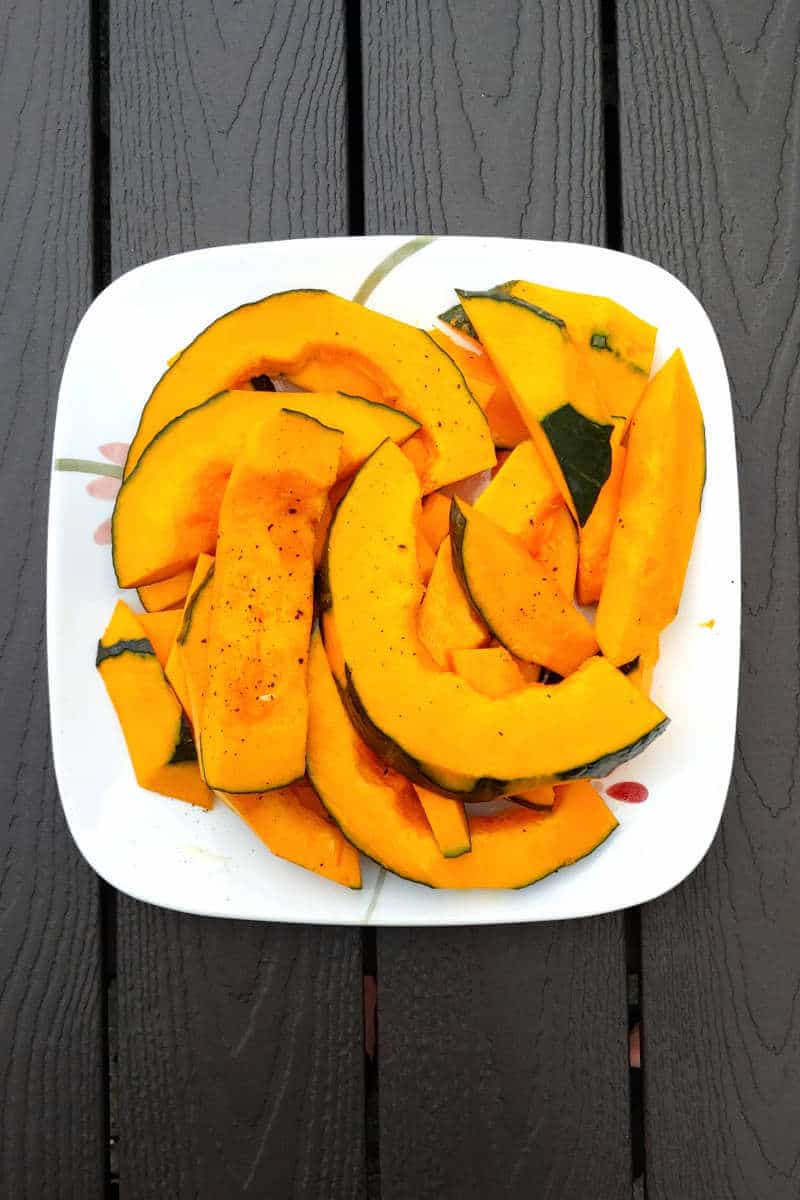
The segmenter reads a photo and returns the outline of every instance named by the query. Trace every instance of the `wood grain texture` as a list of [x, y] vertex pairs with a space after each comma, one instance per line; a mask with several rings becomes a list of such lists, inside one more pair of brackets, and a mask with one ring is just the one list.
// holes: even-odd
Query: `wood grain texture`
[[[624, 948], [621, 916], [571, 924], [423, 931], [378, 931], [378, 985], [381, 1185], [383, 1200], [527, 1196], [607, 1200], [629, 1194], [630, 1172]], [[598, 21], [595, 4], [571, 2], [554, 5], [455, 3], [365, 1], [363, 12], [366, 225], [369, 232], [438, 231], [603, 240], [604, 224]]]
[[521, 0], [437, 0], [432, 5], [422, 0], [362, 0], [365, 134], [365, 203], [367, 232], [478, 234], [550, 238], [600, 243], [604, 232], [601, 171], [603, 146], [598, 15], [595, 0], [576, 0], [552, 5], [528, 4]]
[[800, 238], [800, 8], [789, 0], [762, 0], [744, 5], [623, 0], [619, 10], [621, 125], [625, 248], [662, 264], [683, 279], [702, 299], [715, 323], [731, 375], [739, 454], [743, 531], [744, 599], [740, 715], [734, 777], [720, 834], [703, 865], [680, 889], [643, 910], [643, 1004], [648, 1196], [656, 1200], [716, 1197], [794, 1199], [800, 1194], [800, 852], [800, 656], [800, 553], [797, 534], [800, 473]]
[[4, 783], [0, 809], [0, 1194], [7, 1200], [56, 1195], [84, 1200], [104, 1194], [104, 1079], [102, 1057], [102, 991], [97, 880], [81, 859], [65, 828], [50, 761], [44, 621], [45, 536], [52, 428], [61, 367], [70, 337], [91, 296], [89, 46], [88, 2], [68, 0], [57, 6], [33, 0], [25, 5], [5, 6], [0, 14], [0, 328], [0, 503], [3, 571], [0, 592], [0, 774]]
[[[118, 934], [120, 1193], [136, 1200], [191, 1197], [360, 1197], [364, 1190], [362, 984], [360, 931], [209, 921], [156, 910], [119, 896]], [[158, 254], [251, 239], [346, 232], [346, 166], [343, 14], [338, 1], [314, 0], [309, 5], [208, 0], [156, 5], [139, 0], [119, 0], [111, 12], [111, 219], [113, 271], [117, 273]]]

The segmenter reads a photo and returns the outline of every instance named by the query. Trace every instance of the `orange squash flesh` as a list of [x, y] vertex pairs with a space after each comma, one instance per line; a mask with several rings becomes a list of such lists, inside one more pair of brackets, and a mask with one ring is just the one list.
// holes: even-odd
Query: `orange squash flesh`
[[449, 532], [450, 497], [437, 492], [425, 497], [422, 504], [421, 527], [432, 549], [437, 552], [440, 545]]
[[535, 556], [545, 572], [551, 575], [564, 594], [570, 597], [574, 595], [579, 561], [579, 550], [578, 531], [566, 506], [562, 506], [546, 517], [542, 534]]
[[155, 583], [144, 585], [137, 590], [138, 597], [146, 612], [157, 612], [182, 607], [192, 579], [193, 565], [179, 572], [173, 576]]
[[496, 457], [485, 417], [472, 397], [458, 368], [425, 332], [333, 294], [309, 289], [280, 293], [236, 309], [213, 322], [182, 353], [162, 377], [147, 402], [126, 463], [125, 476], [129, 476], [149, 442], [173, 418], [205, 401], [210, 394], [237, 387], [259, 373], [295, 375], [302, 364], [318, 359], [346, 362], [357, 367], [379, 387], [381, 400], [420, 422], [430, 456], [422, 483], [426, 492], [492, 466]]
[[208, 683], [200, 725], [203, 768], [210, 787], [230, 793], [261, 792], [293, 782], [303, 775], [307, 716], [306, 676], [308, 648], [313, 610], [313, 551], [316, 527], [324, 509], [328, 489], [336, 478], [342, 435], [306, 416], [284, 410], [266, 421], [248, 440], [235, 465], [222, 505], [208, 643]]
[[136, 614], [140, 623], [155, 652], [157, 658], [160, 665], [165, 668], [177, 633], [181, 622], [181, 612], [176, 609], [161, 612]]
[[121, 587], [172, 574], [179, 567], [215, 547], [222, 496], [235, 459], [252, 427], [284, 408], [292, 408], [344, 432], [339, 470], [343, 476], [353, 472], [386, 436], [401, 442], [417, 431], [419, 424], [393, 408], [337, 393], [327, 395], [291, 394], [248, 390], [223, 392], [180, 416], [163, 429], [144, 452], [135, 471], [126, 480], [117, 498], [112, 524], [114, 564]]
[[522, 544], [481, 513], [459, 500], [454, 500], [451, 510], [451, 537], [455, 570], [471, 602], [494, 636], [516, 657], [543, 665], [566, 677], [597, 651], [597, 643], [590, 625], [557, 583], [553, 571], [545, 571], [539, 562], [530, 556]]
[[[476, 509], [522, 540], [530, 552], [536, 552], [545, 538], [552, 537], [551, 517], [563, 504], [560, 493], [531, 441], [527, 440], [514, 449], [475, 504]], [[440, 544], [435, 564], [420, 608], [418, 629], [422, 642], [440, 666], [447, 667], [451, 650], [484, 648], [490, 639], [489, 631], [468, 601], [453, 568], [451, 543], [448, 535]]]
[[330, 529], [320, 596], [321, 607], [332, 611], [345, 669], [347, 705], [364, 738], [389, 765], [402, 770], [415, 782], [463, 797], [505, 794], [522, 787], [573, 777], [598, 775], [635, 754], [664, 727], [664, 715], [604, 659], [593, 657], [557, 686], [532, 684], [504, 698], [492, 699], [479, 695], [454, 673], [438, 669], [418, 639], [416, 624], [421, 592], [418, 569], [412, 558], [396, 554], [395, 546], [413, 541], [419, 502], [419, 481], [401, 450], [386, 441], [358, 472], [342, 501]]
[[469, 853], [471, 848], [470, 827], [463, 803], [459, 800], [443, 796], [419, 785], [415, 785], [415, 790], [441, 854], [446, 858], [456, 858]]
[[453, 670], [467, 683], [477, 691], [484, 695], [495, 698], [502, 697], [520, 689], [525, 686], [526, 680], [518, 664], [502, 645], [477, 649], [455, 649], [450, 654], [450, 659]]
[[440, 852], [419, 801], [410, 785], [381, 765], [359, 739], [345, 711], [317, 633], [311, 645], [308, 774], [321, 800], [350, 841], [373, 859], [398, 875], [438, 888], [521, 888], [590, 853], [612, 833], [618, 822], [589, 783], [579, 781], [560, 788], [553, 813], [538, 814], [519, 807], [490, 815], [471, 815], [471, 852], [457, 858], [445, 858]]
[[[176, 691], [180, 697], [189, 718], [195, 728], [199, 727], [203, 707], [204, 693], [208, 667], [208, 632], [212, 599], [215, 561], [211, 556], [202, 555], [199, 559], [189, 596], [183, 612], [181, 626], [176, 641], [174, 653], [175, 665], [169, 664], [176, 677]], [[203, 770], [201, 758], [199, 754], [201, 770]]]
[[141, 623], [124, 602], [119, 601], [98, 646], [97, 666], [119, 719], [137, 781], [143, 788], [208, 809], [212, 804], [212, 798], [200, 775], [194, 746], [179, 703], [169, 684]]
[[479, 343], [473, 341], [473, 348], [469, 350], [438, 328], [430, 330], [430, 336], [454, 361], [462, 372], [470, 389], [486, 415], [495, 445], [499, 448], [512, 448], [529, 438], [530, 434], [511, 397]]
[[605, 579], [597, 611], [596, 632], [603, 653], [614, 664], [627, 663], [649, 649], [677, 613], [699, 513], [705, 474], [705, 447], [703, 419], [692, 382], [680, 350], [675, 353], [650, 382], [636, 410], [629, 431], [627, 455], [617, 522], [611, 542]]
[[283, 788], [279, 788], [262, 794], [246, 795], [223, 795], [223, 799], [274, 855], [352, 889], [361, 889], [361, 875], [358, 851], [349, 844], [339, 829], [331, 820], [312, 787], [304, 780]]
[[624, 445], [612, 441], [612, 464], [611, 473], [607, 482], [600, 492], [595, 506], [589, 518], [579, 531], [579, 549], [577, 569], [577, 597], [580, 604], [585, 605], [595, 604], [599, 601], [605, 577], [612, 535], [616, 524], [622, 487], [627, 450]]
[[541, 785], [536, 787], [519, 790], [509, 797], [517, 803], [535, 810], [547, 810], [552, 808], [555, 802], [556, 789], [550, 785]]

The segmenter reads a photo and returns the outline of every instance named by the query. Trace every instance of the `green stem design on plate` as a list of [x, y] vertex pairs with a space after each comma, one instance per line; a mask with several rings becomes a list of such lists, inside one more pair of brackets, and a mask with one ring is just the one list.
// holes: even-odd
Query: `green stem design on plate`
[[123, 468], [115, 464], [75, 458], [56, 458], [53, 468], [58, 471], [84, 473], [86, 474], [108, 476], [121, 479], [123, 475]]
[[380, 867], [378, 875], [364, 919], [363, 924], [370, 925], [386, 878], [387, 873], [385, 867]]
[[409, 241], [394, 250], [375, 267], [361, 284], [353, 298], [356, 303], [364, 304], [381, 282], [398, 266], [408, 258], [435, 240], [435, 236], [420, 236]]

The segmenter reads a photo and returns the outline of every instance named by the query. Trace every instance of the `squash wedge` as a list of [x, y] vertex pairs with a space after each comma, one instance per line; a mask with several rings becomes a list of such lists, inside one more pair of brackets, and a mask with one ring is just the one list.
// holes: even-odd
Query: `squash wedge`
[[[550, 573], [565, 595], [570, 597], [574, 595], [579, 562], [579, 534], [574, 522], [566, 506], [562, 505], [546, 518], [535, 557], [546, 573]], [[604, 494], [601, 490], [600, 502]], [[587, 525], [593, 520], [591, 516]]]
[[274, 855], [330, 880], [356, 890], [361, 888], [361, 875], [358, 851], [348, 843], [338, 826], [334, 824], [311, 786], [304, 780], [286, 787], [255, 795], [221, 795], [228, 805]]
[[328, 292], [308, 289], [279, 293], [236, 309], [213, 322], [184, 350], [162, 377], [145, 405], [124, 472], [129, 476], [149, 442], [174, 418], [203, 402], [213, 393], [236, 387], [261, 372], [292, 374], [305, 363], [318, 359], [351, 363], [378, 385], [381, 401], [408, 414], [421, 424], [429, 459], [423, 479], [426, 492], [492, 466], [496, 458], [487, 421], [470, 393], [458, 368], [425, 332]]
[[495, 446], [499, 449], [510, 449], [528, 439], [530, 435], [509, 393], [478, 342], [474, 342], [472, 348], [468, 349], [438, 328], [430, 330], [430, 336], [454, 361], [461, 371], [473, 395], [485, 413]]
[[192, 580], [193, 565], [184, 569], [173, 576], [155, 583], [144, 585], [137, 590], [138, 597], [146, 612], [155, 612], [182, 607]]
[[471, 799], [509, 793], [519, 787], [603, 774], [633, 756], [664, 728], [666, 716], [607, 661], [593, 657], [557, 686], [533, 684], [498, 700], [480, 696], [454, 673], [440, 670], [419, 642], [416, 624], [422, 589], [414, 557], [396, 554], [397, 544], [413, 544], [420, 499], [418, 477], [400, 449], [387, 441], [366, 461], [339, 506], [330, 529], [320, 593], [321, 606], [332, 610], [344, 667], [348, 708], [364, 739], [384, 761], [423, 785]]
[[648, 651], [677, 613], [699, 513], [705, 476], [705, 443], [703, 418], [691, 379], [681, 352], [677, 350], [651, 381], [636, 410], [630, 429], [618, 518], [611, 541], [605, 578], [597, 611], [596, 634], [604, 656], [617, 665], [625, 663]]
[[98, 645], [96, 663], [120, 722], [136, 778], [141, 787], [208, 809], [212, 806], [212, 798], [200, 775], [191, 731], [141, 623], [123, 601], [119, 601]]
[[609, 478], [601, 490], [592, 513], [579, 532], [577, 575], [577, 601], [583, 605], [596, 604], [599, 600], [605, 578], [611, 541], [617, 520], [627, 453], [627, 447], [614, 440], [612, 444], [612, 466]]
[[432, 549], [437, 552], [440, 545], [449, 532], [450, 497], [438, 492], [426, 497], [422, 504], [421, 527]]
[[238, 458], [223, 499], [208, 638], [208, 683], [199, 724], [204, 777], [215, 790], [232, 793], [263, 792], [296, 781], [304, 772], [307, 713], [307, 657], [313, 611], [313, 552], [316, 528], [337, 473], [342, 434], [300, 413], [280, 410], [252, 433]]
[[[202, 555], [199, 559], [190, 593], [183, 611], [181, 626], [176, 639], [174, 657], [177, 661], [175, 665], [170, 661], [169, 667], [176, 675], [175, 688], [194, 727], [199, 727], [203, 704], [208, 668], [208, 632], [213, 591], [215, 560], [210, 556]], [[199, 754], [201, 771], [203, 762]]]
[[579, 525], [584, 525], [611, 470], [611, 437], [614, 426], [596, 392], [596, 386], [562, 319], [532, 304], [500, 292], [482, 293], [458, 292], [461, 301], [497, 371], [506, 384], [537, 447]]
[[475, 509], [455, 498], [451, 507], [451, 539], [454, 569], [470, 602], [493, 636], [515, 656], [525, 661], [538, 663], [566, 677], [599, 649], [592, 628], [562, 589], [553, 570], [547, 570], [529, 554], [522, 543]]
[[312, 638], [309, 680], [310, 702], [308, 749], [308, 774], [322, 802], [351, 842], [376, 861], [399, 875], [437, 888], [521, 888], [591, 853], [613, 832], [618, 822], [591, 785], [583, 781], [560, 788], [554, 812], [541, 815], [519, 808], [490, 815], [470, 815], [471, 852], [453, 860], [442, 856], [414, 790], [401, 777], [388, 772], [361, 741], [348, 718], [318, 634]]
[[446, 858], [456, 858], [470, 852], [471, 844], [469, 823], [463, 804], [460, 800], [444, 796], [416, 784], [415, 790], [441, 854]]
[[126, 479], [116, 499], [112, 525], [114, 564], [120, 586], [126, 587], [170, 576], [203, 553], [214, 551], [222, 496], [235, 459], [252, 427], [286, 407], [306, 414], [344, 432], [339, 470], [342, 475], [351, 474], [386, 436], [402, 442], [418, 430], [418, 423], [397, 410], [353, 396], [294, 394], [242, 390], [222, 393], [182, 414], [160, 431], [142, 455], [135, 470]]
[[524, 687], [527, 682], [538, 682], [538, 672], [536, 680], [526, 679], [519, 665], [503, 646], [491, 646], [486, 648], [453, 650], [449, 656], [453, 670], [470, 686], [483, 695], [495, 698], [505, 696]]
[[175, 609], [160, 612], [136, 614], [139, 620], [162, 668], [166, 667], [169, 655], [181, 622], [181, 612]]

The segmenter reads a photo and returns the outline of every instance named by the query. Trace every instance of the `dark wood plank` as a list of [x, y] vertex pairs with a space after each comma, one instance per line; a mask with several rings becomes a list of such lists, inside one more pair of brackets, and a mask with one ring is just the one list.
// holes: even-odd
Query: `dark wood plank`
[[[432, 931], [378, 931], [378, 980], [381, 1177], [383, 1200], [406, 1197], [592, 1196], [601, 1199], [626, 1195], [630, 1187], [624, 947], [621, 916], [571, 924]], [[574, 2], [555, 5], [386, 2], [368, 0], [363, 7], [366, 214], [367, 232], [434, 231], [571, 238], [599, 242], [604, 234], [599, 34], [595, 5]]]
[[647, 1190], [652, 1199], [718, 1197], [787, 1199], [800, 1195], [800, 1016], [797, 963], [800, 952], [800, 808], [798, 804], [798, 699], [800, 688], [797, 508], [800, 438], [800, 355], [798, 150], [800, 146], [800, 8], [764, 0], [744, 5], [623, 0], [619, 13], [625, 247], [673, 270], [703, 299], [719, 333], [732, 380], [738, 439], [743, 524], [744, 620], [739, 732], [735, 771], [721, 833], [702, 867], [677, 891], [642, 910]]
[[3, 569], [0, 584], [0, 775], [4, 782], [0, 813], [0, 1193], [5, 1197], [60, 1195], [82, 1199], [104, 1195], [104, 1076], [102, 1054], [102, 973], [97, 879], [80, 858], [65, 828], [50, 761], [44, 621], [46, 520], [52, 428], [61, 367], [72, 332], [91, 298], [91, 134], [89, 92], [89, 5], [83, 0], [67, 0], [57, 6], [33, 0], [25, 5], [3, 7], [0, 24], [0, 360], [4, 388], [0, 402], [0, 502]]
[[[152, 909], [120, 896], [118, 926], [120, 1145], [121, 1192], [136, 1199], [203, 1196], [359, 1197], [364, 1188], [362, 986], [360, 932], [200, 920]], [[338, 2], [320, 0], [312, 5], [201, 2], [158, 6], [127, 0], [111, 7], [111, 201], [112, 263], [115, 274], [156, 255], [210, 244], [259, 238], [346, 232], [346, 168], [343, 16]]]

